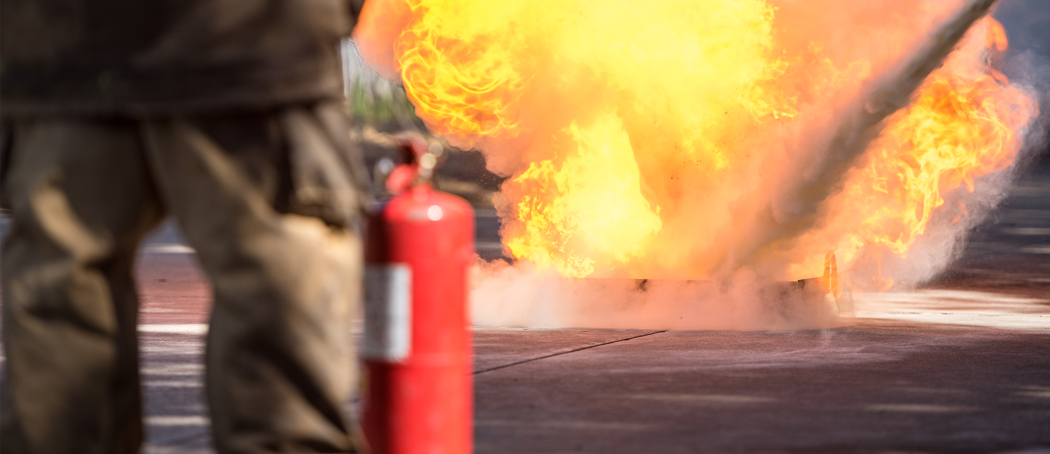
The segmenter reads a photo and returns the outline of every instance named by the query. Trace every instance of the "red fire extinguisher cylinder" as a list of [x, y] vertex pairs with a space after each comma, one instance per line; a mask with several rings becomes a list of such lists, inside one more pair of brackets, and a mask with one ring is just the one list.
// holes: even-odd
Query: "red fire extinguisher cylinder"
[[441, 453], [463, 454], [472, 452], [473, 399], [471, 371], [472, 351], [467, 309], [467, 274], [474, 252], [474, 211], [464, 199], [432, 189], [426, 178], [427, 165], [435, 162], [417, 138], [408, 144], [415, 152], [415, 161], [399, 166], [402, 177], [414, 166], [422, 178], [401, 178], [394, 190], [398, 193], [370, 219], [367, 227], [366, 270], [365, 335], [362, 348], [367, 378], [362, 424], [371, 452], [375, 454]]

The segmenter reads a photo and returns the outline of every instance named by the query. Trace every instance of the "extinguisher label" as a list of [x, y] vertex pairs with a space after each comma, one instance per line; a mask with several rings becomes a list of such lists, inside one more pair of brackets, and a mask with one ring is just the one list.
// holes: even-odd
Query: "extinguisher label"
[[365, 268], [365, 332], [362, 348], [362, 356], [367, 359], [395, 362], [402, 361], [408, 357], [411, 347], [411, 268], [404, 264], [368, 264]]

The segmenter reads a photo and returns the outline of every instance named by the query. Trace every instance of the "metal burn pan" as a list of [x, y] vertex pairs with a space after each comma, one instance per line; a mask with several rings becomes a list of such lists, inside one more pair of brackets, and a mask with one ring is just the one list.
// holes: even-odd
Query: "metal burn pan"
[[[822, 276], [789, 281], [774, 281], [759, 285], [756, 290], [757, 296], [768, 304], [788, 311], [800, 308], [816, 308], [824, 304], [834, 312], [843, 315], [853, 315], [853, 304], [851, 291], [843, 286], [839, 278], [836, 259], [833, 253], [828, 253], [825, 259], [824, 272]], [[647, 292], [653, 286], [663, 282], [673, 282], [717, 285], [712, 281], [649, 279], [626, 279], [633, 282], [634, 289], [640, 292]], [[625, 279], [599, 279], [610, 281], [624, 281]]]

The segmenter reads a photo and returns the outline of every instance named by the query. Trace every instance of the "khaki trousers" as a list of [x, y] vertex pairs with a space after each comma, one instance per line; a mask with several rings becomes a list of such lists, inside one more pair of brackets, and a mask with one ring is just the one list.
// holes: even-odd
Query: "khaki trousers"
[[143, 440], [142, 411], [136, 322], [139, 305], [132, 274], [137, 245], [168, 213], [176, 219], [214, 287], [214, 303], [207, 340], [205, 386], [215, 445], [220, 453], [355, 452], [350, 425], [342, 410], [353, 387], [350, 319], [359, 300], [362, 250], [359, 235], [350, 227], [356, 223], [358, 179], [348, 167], [345, 118], [334, 103], [293, 107], [265, 113], [140, 119], [58, 118], [15, 119], [12, 123], [2, 196], [13, 220], [2, 249], [3, 343], [7, 361], [4, 386], [0, 393], [0, 450], [5, 454], [52, 453], [105, 454], [138, 452]]

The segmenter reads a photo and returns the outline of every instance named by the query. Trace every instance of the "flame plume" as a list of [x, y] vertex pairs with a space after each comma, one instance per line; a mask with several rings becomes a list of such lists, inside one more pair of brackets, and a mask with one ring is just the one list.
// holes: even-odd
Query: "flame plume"
[[[820, 250], [838, 249], [848, 264], [862, 258], [878, 261], [886, 254], [905, 258], [915, 242], [924, 234], [935, 214], [951, 218], [950, 225], [960, 222], [970, 214], [964, 202], [945, 208], [945, 195], [962, 189], [973, 194], [978, 178], [1009, 168], [1023, 144], [1023, 132], [1038, 112], [1038, 107], [1026, 93], [986, 63], [990, 50], [1006, 50], [1006, 35], [999, 23], [989, 18], [974, 28], [969, 39], [936, 71], [921, 85], [911, 105], [889, 118], [885, 129], [867, 151], [867, 164], [855, 169], [846, 181], [844, 190], [829, 205], [832, 219], [826, 228], [808, 233], [810, 253], [802, 253], [798, 248], [791, 253], [806, 255], [810, 264], [816, 263]], [[871, 283], [857, 283], [864, 287], [886, 290], [894, 285], [895, 278], [878, 270], [870, 275]]]
[[[972, 191], [982, 176], [1008, 168], [1023, 145], [1024, 132], [1038, 108], [1029, 96], [987, 65], [988, 54], [1007, 46], [1002, 29], [992, 18], [983, 18], [940, 68], [926, 77], [975, 19], [983, 15], [992, 1], [880, 2], [725, 0], [668, 0], [646, 3], [600, 0], [497, 2], [475, 0], [373, 0], [367, 3], [356, 37], [367, 60], [391, 75], [399, 75], [422, 120], [457, 146], [482, 149], [491, 170], [511, 177], [501, 191], [504, 245], [515, 258], [571, 278], [588, 276], [703, 279], [749, 267], [771, 280], [819, 275], [828, 251], [833, 251], [843, 269], [887, 254], [903, 258], [941, 210], [952, 209], [955, 217], [966, 217], [966, 204], [945, 205], [945, 195], [960, 188]], [[927, 34], [954, 19], [959, 26], [938, 41]], [[873, 105], [873, 88], [892, 87], [885, 105]], [[884, 288], [894, 280], [877, 272], [870, 278]], [[935, 43], [919, 60], [908, 61], [913, 49], [925, 49]], [[915, 80], [895, 79], [895, 74], [911, 74]], [[848, 153], [834, 150], [844, 142]]]

